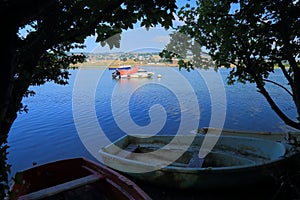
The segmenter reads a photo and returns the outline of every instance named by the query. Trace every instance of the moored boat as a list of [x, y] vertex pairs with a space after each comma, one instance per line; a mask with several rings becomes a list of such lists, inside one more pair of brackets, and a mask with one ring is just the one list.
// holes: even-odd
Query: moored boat
[[[102, 148], [99, 152], [102, 157], [105, 164], [119, 171], [121, 171], [137, 179], [143, 180], [156, 185], [167, 187], [185, 189], [206, 189], [254, 185], [258, 183], [269, 183], [280, 177], [287, 170], [293, 156], [296, 156], [293, 146], [285, 143], [256, 138], [233, 136], [220, 136], [214, 148], [202, 159], [198, 157], [199, 150], [204, 140], [205, 135], [199, 134], [193, 135], [182, 135], [176, 136], [176, 142], [171, 145], [167, 145], [175, 137], [171, 135], [157, 135], [153, 136], [141, 135], [131, 136], [127, 135], [122, 137], [112, 144]], [[159, 150], [158, 154], [152, 153]]]
[[119, 78], [151, 78], [154, 74], [154, 72], [151, 72], [146, 70], [139, 67], [135, 67], [129, 70], [117, 70], [112, 73], [112, 78], [116, 79]]
[[128, 78], [151, 78], [154, 74], [154, 72], [151, 72], [144, 69], [139, 69], [136, 73], [130, 74], [129, 73]]
[[117, 172], [103, 165], [84, 158], [71, 158], [48, 163], [25, 170], [16, 174], [15, 178], [15, 182], [12, 186], [10, 197], [9, 199], [90, 199], [121, 199], [127, 200], [137, 199], [135, 200], [145, 199], [150, 200], [151, 198], [139, 187], [133, 182]]

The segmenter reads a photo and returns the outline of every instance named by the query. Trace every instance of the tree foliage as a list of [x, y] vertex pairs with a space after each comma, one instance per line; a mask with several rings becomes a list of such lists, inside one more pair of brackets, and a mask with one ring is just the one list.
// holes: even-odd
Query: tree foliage
[[[232, 68], [228, 78], [228, 83], [232, 84], [238, 81], [244, 83], [248, 82], [255, 83], [259, 91], [266, 99], [272, 108], [281, 119], [288, 125], [300, 130], [300, 69], [299, 65], [300, 27], [300, 2], [293, 0], [276, 0], [270, 1], [250, 0], [197, 0], [194, 5], [188, 4], [182, 7], [178, 13], [179, 19], [183, 21], [183, 25], [177, 28], [177, 33], [185, 35], [189, 44], [187, 50], [192, 52], [195, 44], [206, 49], [214, 63], [216, 67], [223, 67]], [[284, 89], [287, 95], [290, 95], [293, 100], [295, 109], [298, 113], [298, 117], [290, 117], [277, 105], [274, 99], [266, 88], [266, 83], [274, 84]], [[274, 72], [275, 67], [279, 67], [288, 84], [283, 85], [270, 80], [270, 73]], [[181, 65], [186, 68], [203, 67], [206, 63], [196, 62], [196, 66], [189, 61], [182, 61]], [[169, 58], [175, 56], [170, 53], [168, 45], [166, 49], [161, 55]], [[170, 43], [178, 43], [178, 39], [173, 37]]]
[[[124, 30], [132, 28], [135, 23], [140, 22], [141, 26], [150, 27], [160, 24], [165, 28], [169, 28], [172, 24], [173, 16], [176, 6], [174, 1], [167, 1], [149, 0], [143, 1], [123, 0], [12, 0], [0, 1], [0, 20], [2, 28], [2, 35], [0, 39], [1, 48], [0, 53], [1, 60], [0, 67], [0, 148], [1, 163], [0, 182], [1, 190], [0, 199], [3, 199], [4, 192], [7, 187], [7, 182], [9, 166], [6, 162], [7, 150], [7, 136], [11, 126], [19, 111], [27, 111], [26, 106], [22, 105], [22, 98], [34, 94], [34, 91], [29, 91], [28, 88], [33, 85], [40, 85], [50, 81], [60, 84], [66, 84], [69, 76], [68, 70], [71, 64], [79, 63], [84, 61], [86, 57], [82, 54], [74, 54], [68, 53], [75, 48], [84, 48], [83, 44], [86, 37], [93, 35], [97, 37], [97, 41], [104, 45], [108, 44], [111, 48], [119, 46], [120, 37], [120, 33]], [[27, 34], [20, 34], [20, 30], [27, 30]], [[119, 34], [112, 40], [105, 40], [117, 34]]]

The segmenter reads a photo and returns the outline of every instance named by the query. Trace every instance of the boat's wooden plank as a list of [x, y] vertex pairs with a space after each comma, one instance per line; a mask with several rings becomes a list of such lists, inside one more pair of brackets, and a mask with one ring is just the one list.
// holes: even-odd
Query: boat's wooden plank
[[101, 179], [103, 177], [102, 176], [94, 174], [93, 174], [77, 179], [64, 183], [54, 186], [47, 188], [21, 196], [17, 199], [22, 200], [26, 200], [39, 199], [54, 195], [64, 191], [73, 189], [88, 184], [95, 182]]
[[139, 148], [139, 145], [137, 144], [131, 144], [127, 146], [123, 151], [119, 152], [118, 156], [125, 158], [129, 156]]
[[90, 200], [106, 200], [111, 199], [108, 197], [110, 197], [107, 192], [103, 187], [103, 185], [100, 181], [93, 183], [85, 185], [81, 187], [76, 188], [71, 190], [65, 191], [62, 192], [53, 196], [42, 199], [44, 200]]

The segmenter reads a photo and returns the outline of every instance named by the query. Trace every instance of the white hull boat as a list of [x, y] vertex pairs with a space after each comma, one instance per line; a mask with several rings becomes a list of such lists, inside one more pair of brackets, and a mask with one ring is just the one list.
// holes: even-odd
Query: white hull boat
[[136, 73], [130, 74], [129, 73], [128, 78], [151, 78], [154, 74], [154, 72], [150, 72], [146, 70], [142, 69], [139, 69]]

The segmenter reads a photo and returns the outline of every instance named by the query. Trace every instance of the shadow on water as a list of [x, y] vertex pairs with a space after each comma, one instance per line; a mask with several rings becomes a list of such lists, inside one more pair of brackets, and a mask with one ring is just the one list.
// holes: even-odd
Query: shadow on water
[[[229, 188], [229, 187], [209, 189], [205, 190], [183, 190], [165, 187], [159, 187], [154, 185], [150, 185], [144, 182], [139, 180], [131, 179], [136, 183], [154, 200], [199, 200], [197, 199], [206, 200], [220, 200], [218, 199], [227, 200], [256, 200], [260, 199], [265, 200], [289, 200], [300, 199], [299, 188], [300, 184], [299, 183], [295, 186], [283, 182], [279, 184], [262, 183], [254, 185], [250, 185], [246, 187], [239, 187]], [[300, 179], [299, 175], [297, 178]]]
[[[189, 190], [185, 189], [171, 188], [167, 186], [160, 186], [147, 183], [146, 181], [130, 177], [129, 178], [133, 181], [140, 187], [154, 200], [199, 200], [197, 199], [206, 200], [300, 200], [300, 158], [297, 156], [293, 161], [286, 172], [279, 177], [269, 179], [264, 182], [240, 185], [239, 187], [227, 186], [215, 188], [205, 189], [197, 189]], [[122, 173], [123, 175], [128, 177], [126, 174]]]

